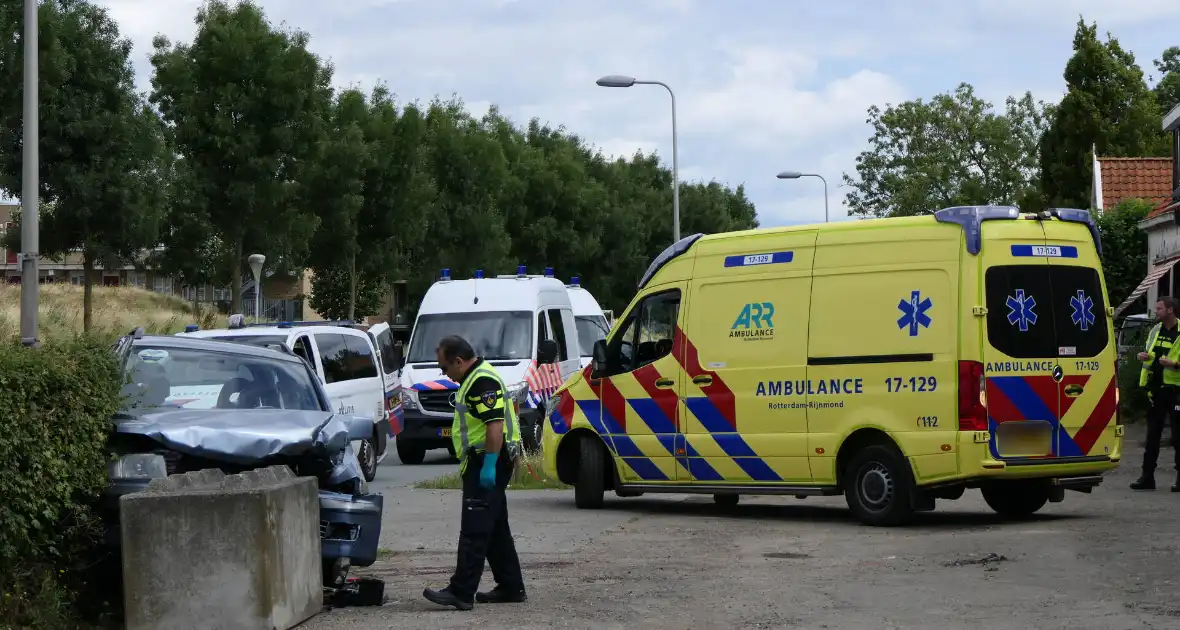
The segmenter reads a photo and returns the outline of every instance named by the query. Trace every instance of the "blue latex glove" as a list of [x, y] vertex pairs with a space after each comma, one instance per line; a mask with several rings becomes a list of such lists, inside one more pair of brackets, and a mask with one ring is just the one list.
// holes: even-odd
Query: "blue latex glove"
[[493, 490], [496, 486], [496, 466], [499, 453], [485, 453], [479, 477], [481, 487], [486, 490]]

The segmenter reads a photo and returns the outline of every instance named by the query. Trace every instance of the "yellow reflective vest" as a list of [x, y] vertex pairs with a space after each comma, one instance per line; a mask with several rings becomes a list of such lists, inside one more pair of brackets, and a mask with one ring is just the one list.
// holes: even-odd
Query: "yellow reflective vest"
[[468, 396], [472, 384], [482, 377], [492, 378], [499, 386], [501, 394], [488, 408], [489, 411], [503, 408], [504, 418], [504, 447], [500, 456], [507, 457], [512, 452], [520, 452], [521, 438], [514, 406], [508, 398], [508, 389], [494, 368], [482, 360], [464, 378], [456, 398], [452, 430], [452, 439], [455, 452], [461, 461], [460, 470], [465, 470], [469, 450], [483, 452], [486, 440], [486, 424], [474, 415], [477, 409], [472, 409]]
[[[1155, 359], [1152, 351], [1155, 346], [1163, 323], [1157, 323], [1149, 332], [1146, 348], [1146, 352], [1151, 355], [1147, 361], [1142, 362], [1141, 372], [1139, 382], [1140, 387], [1147, 387], [1150, 378], [1151, 367]], [[1165, 340], [1161, 340], [1161, 346], [1166, 348], [1167, 352], [1165, 356], [1173, 361], [1180, 361], [1180, 337], [1175, 343]], [[1180, 387], [1180, 369], [1164, 368], [1162, 374], [1163, 384]]]

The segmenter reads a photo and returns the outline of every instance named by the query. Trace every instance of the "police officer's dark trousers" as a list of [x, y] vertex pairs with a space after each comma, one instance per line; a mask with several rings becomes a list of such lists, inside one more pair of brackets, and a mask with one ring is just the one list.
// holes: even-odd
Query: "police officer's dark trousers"
[[483, 464], [483, 454], [471, 452], [462, 477], [463, 489], [461, 527], [456, 570], [450, 581], [450, 591], [464, 601], [471, 601], [477, 591], [484, 568], [485, 559], [491, 568], [496, 584], [512, 592], [523, 590], [523, 577], [509, 524], [505, 491], [511, 478], [513, 465], [503, 452], [497, 462], [497, 484], [494, 490], [484, 490], [479, 483], [480, 470]]
[[1165, 424], [1170, 420], [1173, 446], [1175, 450], [1175, 469], [1180, 472], [1180, 415], [1174, 410], [1177, 403], [1177, 388], [1170, 386], [1162, 386], [1151, 393], [1151, 405], [1147, 413], [1147, 432], [1143, 463], [1143, 472], [1145, 476], [1152, 476], [1157, 465], [1161, 443], [1162, 434]]

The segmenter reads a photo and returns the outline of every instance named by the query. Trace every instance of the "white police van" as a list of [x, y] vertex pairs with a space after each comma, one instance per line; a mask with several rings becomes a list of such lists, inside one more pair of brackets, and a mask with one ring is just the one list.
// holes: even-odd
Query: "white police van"
[[308, 361], [322, 380], [335, 408], [339, 413], [372, 416], [374, 423], [373, 437], [360, 443], [357, 452], [366, 481], [374, 480], [379, 465], [386, 456], [390, 439], [400, 419], [398, 364], [388, 324], [381, 323], [368, 327], [356, 325], [351, 322], [326, 322], [284, 322], [273, 324], [233, 325], [229, 328], [200, 330], [193, 324], [177, 335], [204, 338], [262, 346], [285, 344], [295, 353]]
[[454, 280], [446, 268], [424, 296], [413, 327], [400, 383], [405, 424], [396, 439], [397, 454], [404, 464], [421, 464], [427, 450], [444, 448], [453, 453], [451, 430], [455, 398], [459, 385], [442, 374], [438, 366], [436, 351], [440, 339], [457, 333], [471, 344], [476, 354], [489, 362], [502, 377], [516, 406], [526, 449], [537, 448], [536, 432], [543, 423], [545, 403], [564, 380], [580, 368], [580, 351], [573, 308], [565, 284], [553, 277], [549, 267], [543, 276], [529, 275], [523, 265], [516, 274], [487, 278], [478, 270], [472, 279]]
[[591, 293], [581, 286], [580, 278], [576, 276], [571, 278], [567, 288], [574, 314], [580, 350], [580, 367], [584, 368], [592, 359], [592, 350], [595, 342], [606, 338], [610, 324], [603, 309]]

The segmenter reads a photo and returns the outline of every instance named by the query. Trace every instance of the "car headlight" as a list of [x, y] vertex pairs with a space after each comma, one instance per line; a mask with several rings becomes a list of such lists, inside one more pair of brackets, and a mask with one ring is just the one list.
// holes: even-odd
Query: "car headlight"
[[417, 396], [417, 392], [415, 390], [408, 388], [402, 388], [400, 396], [401, 404], [404, 410], [416, 410], [419, 408]]
[[163, 456], [156, 454], [130, 454], [122, 456], [108, 464], [108, 479], [147, 479], [164, 478], [168, 476], [166, 463]]
[[529, 389], [527, 382], [522, 381], [508, 386], [507, 390], [508, 398], [521, 405], [525, 403]]

